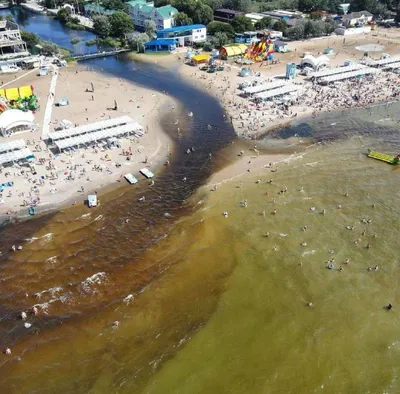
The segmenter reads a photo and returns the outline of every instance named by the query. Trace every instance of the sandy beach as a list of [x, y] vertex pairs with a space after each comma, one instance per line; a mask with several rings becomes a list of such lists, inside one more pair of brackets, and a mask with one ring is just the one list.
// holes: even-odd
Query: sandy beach
[[[143, 126], [145, 134], [139, 138], [134, 137], [121, 139], [121, 147], [106, 150], [99, 145], [98, 149], [76, 149], [74, 153], [68, 152], [58, 153], [50, 150], [42, 140], [47, 100], [53, 72], [46, 76], [39, 77], [36, 71], [13, 76], [7, 75], [2, 81], [6, 88], [27, 85], [33, 85], [34, 93], [39, 97], [40, 109], [35, 113], [36, 131], [15, 134], [9, 138], [1, 138], [1, 143], [23, 138], [35, 156], [36, 175], [32, 175], [26, 168], [4, 167], [0, 173], [3, 182], [14, 182], [14, 186], [3, 191], [0, 201], [0, 215], [12, 216], [19, 211], [22, 216], [27, 215], [27, 206], [35, 205], [39, 213], [61, 204], [82, 203], [90, 193], [121, 182], [125, 173], [133, 173], [139, 180], [144, 179], [138, 172], [140, 168], [147, 167], [154, 171], [165, 163], [173, 148], [171, 140], [162, 130], [160, 120], [165, 112], [179, 107], [170, 97], [135, 85], [129, 81], [98, 73], [82, 65], [72, 65], [59, 69], [54, 98], [54, 103], [65, 96], [69, 101], [69, 106], [52, 106], [51, 119], [48, 125], [48, 131], [53, 131], [62, 120], [69, 120], [76, 126], [99, 121], [124, 115], [128, 115]], [[118, 101], [118, 109], [114, 111], [114, 100]], [[90, 93], [92, 82], [95, 91]]]
[[[393, 100], [393, 94], [397, 92], [400, 81], [399, 75], [391, 72], [384, 72], [374, 76], [373, 81], [346, 81], [322, 87], [312, 83], [304, 76], [298, 75], [294, 81], [300, 90], [296, 101], [287, 107], [269, 102], [257, 105], [248, 98], [241, 97], [238, 85], [248, 78], [238, 76], [241, 66], [230, 61], [222, 62], [226, 66], [224, 71], [210, 74], [192, 66], [185, 64], [184, 50], [166, 59], [150, 60], [158, 62], [163, 65], [177, 61], [181, 64], [178, 69], [181, 76], [198, 88], [203, 89], [217, 98], [223, 106], [233, 125], [238, 136], [245, 138], [256, 139], [268, 132], [290, 124], [292, 120], [310, 116], [315, 116], [319, 113], [354, 107], [367, 107], [376, 103]], [[342, 66], [346, 60], [359, 61], [366, 52], [362, 49], [374, 46], [379, 50], [368, 53], [371, 58], [378, 59], [384, 53], [388, 53], [394, 56], [398, 54], [398, 42], [400, 42], [400, 29], [391, 29], [389, 33], [383, 29], [366, 34], [351, 37], [333, 36], [287, 43], [291, 52], [285, 53], [274, 53], [276, 64], [260, 64], [256, 63], [251, 66], [253, 73], [259, 73], [259, 80], [271, 82], [285, 75], [286, 64], [291, 62], [300, 63], [301, 57], [305, 52], [317, 57], [322, 55], [325, 48], [332, 48], [333, 52], [330, 56], [330, 68]]]

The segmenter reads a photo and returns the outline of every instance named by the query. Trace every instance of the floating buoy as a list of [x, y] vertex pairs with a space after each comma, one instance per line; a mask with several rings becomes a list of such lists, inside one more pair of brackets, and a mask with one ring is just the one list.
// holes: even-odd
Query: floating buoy
[[327, 265], [327, 268], [331, 270], [334, 269], [334, 264], [330, 263]]

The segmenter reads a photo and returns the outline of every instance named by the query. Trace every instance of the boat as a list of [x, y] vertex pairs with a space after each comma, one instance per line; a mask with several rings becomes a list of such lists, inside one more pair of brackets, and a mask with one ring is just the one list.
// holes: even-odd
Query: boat
[[33, 216], [36, 215], [37, 211], [36, 213], [36, 208], [34, 207], [29, 207], [28, 210], [29, 215]]
[[0, 3], [0, 9], [6, 9], [10, 8], [10, 4], [8, 3]]
[[124, 178], [131, 184], [135, 184], [139, 181], [130, 173], [128, 173], [124, 175]]
[[391, 165], [399, 164], [400, 158], [400, 154], [396, 156], [394, 156], [382, 153], [368, 149], [368, 151], [367, 156], [374, 159], [386, 162], [386, 163], [393, 164]]
[[88, 207], [96, 207], [97, 205], [97, 196], [95, 195], [88, 195]]
[[140, 173], [148, 179], [153, 178], [154, 176], [154, 175], [151, 171], [146, 168], [144, 168], [140, 170]]

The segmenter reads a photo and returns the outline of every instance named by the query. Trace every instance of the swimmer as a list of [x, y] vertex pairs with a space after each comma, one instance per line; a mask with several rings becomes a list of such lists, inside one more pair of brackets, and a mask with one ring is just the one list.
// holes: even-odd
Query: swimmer
[[187, 177], [185, 177], [181, 180], [184, 182], [188, 181], [187, 180]]
[[270, 234], [271, 233], [267, 232], [263, 235], [268, 238], [270, 235]]
[[21, 312], [21, 316], [20, 314], [22, 320], [26, 320], [27, 316], [26, 312], [22, 311], [24, 312]]
[[321, 211], [321, 214], [323, 214], [323, 216], [326, 212], [326, 210], [324, 209]]
[[339, 268], [340, 273], [341, 272], [345, 269], [341, 266]]
[[309, 308], [313, 308], [314, 306], [315, 305], [311, 302], [307, 303], [307, 305]]
[[11, 349], [10, 348], [6, 348], [4, 351], [5, 354], [7, 355], [11, 355], [12, 353]]
[[337, 204], [337, 209], [342, 209], [342, 205], [340, 203], [338, 206]]
[[370, 249], [371, 245], [369, 243], [366, 245], [366, 249]]
[[223, 216], [226, 218], [228, 218], [228, 213], [226, 210], [224, 213], [223, 211]]
[[276, 246], [272, 249], [275, 251], [278, 251], [278, 248]]
[[310, 209], [313, 213], [315, 211], [315, 207], [313, 206], [311, 206]]
[[302, 242], [301, 245], [301, 246], [306, 247], [307, 245], [307, 243], [306, 242]]
[[374, 269], [376, 271], [380, 270], [379, 269], [379, 266], [375, 266]]
[[307, 226], [303, 226], [302, 231], [306, 231], [307, 230]]
[[39, 311], [37, 307], [35, 306], [32, 307], [32, 312], [34, 315], [38, 315]]
[[129, 223], [130, 219], [128, 217], [126, 220], [125, 218], [125, 223]]
[[346, 197], [348, 197], [348, 193], [347, 192], [343, 195]]
[[347, 225], [346, 228], [348, 230], [353, 230], [354, 228], [354, 226], [351, 226]]
[[114, 321], [112, 324], [112, 328], [116, 329], [117, 328], [118, 328], [120, 323], [118, 322], [120, 321]]
[[278, 212], [277, 211], [275, 208], [272, 212], [273, 216], [274, 215]]
[[390, 302], [386, 308], [387, 310], [391, 310], [393, 307], [391, 303]]
[[349, 264], [350, 263], [350, 259], [348, 258], [347, 258], [344, 263], [345, 264]]

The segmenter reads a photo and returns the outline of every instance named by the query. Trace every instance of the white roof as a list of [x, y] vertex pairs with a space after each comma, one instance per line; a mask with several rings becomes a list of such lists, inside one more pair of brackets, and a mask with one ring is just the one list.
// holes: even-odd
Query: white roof
[[260, 93], [255, 95], [256, 98], [262, 99], [266, 99], [282, 95], [291, 93], [296, 91], [300, 89], [297, 86], [293, 85], [288, 85], [277, 89], [275, 89]]
[[333, 75], [322, 78], [321, 77], [321, 81], [326, 82], [334, 82], [346, 79], [348, 79], [369, 74], [375, 74], [380, 72], [380, 70], [379, 69], [367, 68], [357, 70], [341, 74]]
[[138, 136], [143, 135], [142, 127], [135, 122], [120, 126], [96, 131], [91, 133], [80, 135], [74, 137], [57, 140], [56, 139], [55, 144], [60, 151], [67, 148], [80, 145], [84, 145], [89, 144], [93, 142], [102, 140], [126, 134], [134, 133]]
[[30, 111], [25, 112], [17, 109], [9, 109], [5, 111], [0, 115], [0, 129], [7, 130], [14, 127], [21, 125], [33, 125], [34, 121], [34, 114]]
[[269, 83], [266, 83], [248, 87], [243, 89], [243, 91], [247, 94], [252, 94], [269, 90], [277, 88], [283, 86], [287, 84], [287, 81], [282, 80], [280, 81], [273, 82]]
[[20, 140], [16, 140], [3, 143], [0, 144], [0, 153], [8, 152], [16, 150], [25, 148], [26, 145], [24, 140], [22, 139], [18, 139]]
[[0, 154], [0, 165], [3, 164], [12, 162], [24, 159], [28, 156], [32, 155], [32, 153], [29, 148], [23, 148], [23, 149], [10, 152], [5, 152], [7, 153]]
[[55, 132], [48, 133], [49, 138], [54, 141], [66, 138], [72, 137], [105, 129], [122, 125], [129, 123], [135, 123], [138, 125], [140, 125], [128, 116], [122, 116], [105, 120], [68, 129]]
[[385, 65], [384, 65], [380, 68], [385, 69], [395, 69], [400, 68], [400, 62], [394, 62], [396, 63], [392, 63]]
[[310, 76], [311, 77], [319, 78], [342, 73], [358, 70], [365, 67], [364, 65], [358, 64], [352, 64], [352, 65], [340, 67], [329, 69], [319, 71], [311, 73]]
[[374, 61], [370, 64], [378, 66], [386, 65], [392, 63], [399, 62], [400, 60], [400, 56], [393, 56], [389, 57], [386, 58], [382, 59], [381, 59], [377, 61]]

